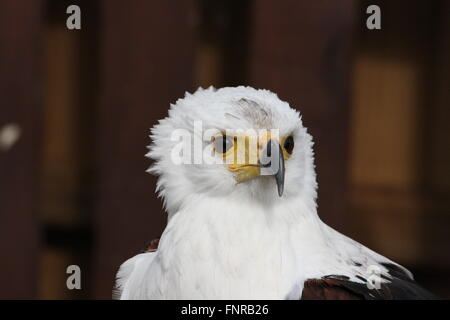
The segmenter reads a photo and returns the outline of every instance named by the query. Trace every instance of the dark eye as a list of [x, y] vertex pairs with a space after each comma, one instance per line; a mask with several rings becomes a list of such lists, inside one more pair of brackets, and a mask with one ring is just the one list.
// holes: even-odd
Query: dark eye
[[216, 152], [223, 153], [227, 152], [233, 145], [233, 140], [230, 138], [226, 136], [217, 136], [214, 141], [214, 145]]
[[290, 137], [287, 137], [284, 143], [284, 148], [288, 154], [292, 154], [292, 153], [294, 146], [294, 138], [292, 136], [288, 136]]

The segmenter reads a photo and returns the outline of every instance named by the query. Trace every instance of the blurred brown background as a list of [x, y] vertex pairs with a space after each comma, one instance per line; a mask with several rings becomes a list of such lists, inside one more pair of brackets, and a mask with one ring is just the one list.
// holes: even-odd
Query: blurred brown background
[[[450, 132], [449, 128], [450, 46], [450, 6], [448, 1], [385, 1], [227, 0], [149, 1], [92, 0], [88, 1], [36, 0], [32, 1], [0, 0], [0, 272], [2, 279], [0, 298], [32, 298], [47, 299], [110, 298], [114, 275], [121, 262], [140, 251], [148, 241], [160, 235], [166, 221], [161, 204], [155, 195], [155, 178], [144, 172], [150, 163], [144, 156], [150, 127], [167, 114], [168, 104], [197, 87], [247, 85], [272, 90], [303, 113], [304, 123], [314, 136], [319, 185], [319, 215], [331, 226], [411, 269], [419, 282], [442, 297], [450, 298]], [[82, 290], [67, 290], [66, 285], [66, 267], [72, 264], [80, 265], [82, 273]], [[82, 30], [66, 29], [66, 7], [77, 3], [81, 8]], [[366, 9], [369, 4], [379, 4], [382, 12], [382, 30], [368, 30]]]

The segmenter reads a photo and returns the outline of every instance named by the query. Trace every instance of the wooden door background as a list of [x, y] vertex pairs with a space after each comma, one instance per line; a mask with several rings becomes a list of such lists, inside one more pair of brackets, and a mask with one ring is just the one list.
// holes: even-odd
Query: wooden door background
[[[122, 261], [140, 251], [150, 239], [160, 236], [166, 220], [160, 200], [155, 197], [155, 178], [144, 173], [150, 162], [144, 156], [149, 140], [149, 128], [166, 115], [169, 104], [198, 87], [246, 85], [273, 90], [303, 114], [304, 122], [314, 136], [319, 188], [319, 215], [331, 226], [412, 269], [419, 281], [443, 297], [450, 297], [450, 233], [450, 133], [448, 129], [450, 70], [450, 9], [448, 1], [343, 1], [267, 0], [224, 1], [190, 0], [177, 1], [111, 0], [40, 0], [28, 1], [0, 0], [0, 272], [4, 277], [0, 298], [30, 298], [49, 299], [110, 298], [115, 272]], [[367, 30], [365, 10], [369, 4], [378, 4], [382, 11], [382, 30]], [[71, 4], [80, 5], [82, 15], [82, 30], [66, 29], [66, 7]], [[82, 290], [66, 289], [66, 266], [78, 264], [82, 272]]]

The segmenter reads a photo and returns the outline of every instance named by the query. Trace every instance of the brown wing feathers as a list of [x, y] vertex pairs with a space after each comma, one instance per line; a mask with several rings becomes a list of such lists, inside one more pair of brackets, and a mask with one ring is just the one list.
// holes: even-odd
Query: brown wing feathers
[[301, 300], [394, 300], [423, 300], [438, 299], [437, 297], [420, 286], [402, 270], [396, 266], [391, 264], [383, 264], [388, 270], [390, 278], [386, 278], [389, 282], [381, 283], [379, 289], [369, 289], [365, 283], [360, 283], [351, 281], [346, 277], [332, 275], [324, 277], [321, 279], [312, 279], [308, 280], [304, 283], [304, 287]]
[[342, 285], [338, 282], [332, 279], [310, 279], [304, 283], [304, 287], [302, 296], [301, 300], [362, 300], [365, 298]]

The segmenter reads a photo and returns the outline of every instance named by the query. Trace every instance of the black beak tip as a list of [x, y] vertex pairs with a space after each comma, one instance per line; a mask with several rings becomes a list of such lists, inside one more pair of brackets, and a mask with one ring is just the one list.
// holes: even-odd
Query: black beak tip
[[279, 197], [282, 197], [283, 193], [284, 190], [282, 189], [284, 189], [282, 185], [278, 185], [278, 193]]

